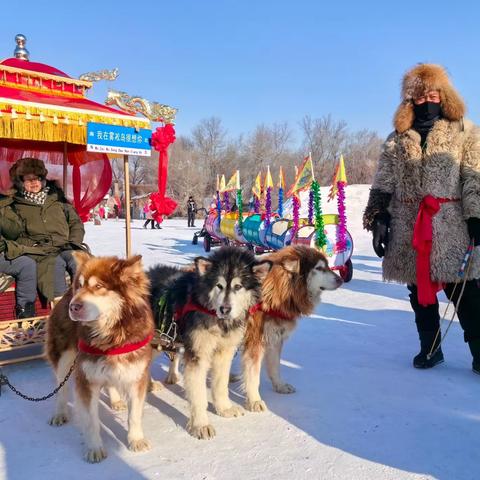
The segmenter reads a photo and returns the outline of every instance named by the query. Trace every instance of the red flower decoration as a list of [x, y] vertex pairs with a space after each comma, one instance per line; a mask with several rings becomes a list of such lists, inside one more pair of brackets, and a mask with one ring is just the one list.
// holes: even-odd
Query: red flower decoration
[[154, 149], [158, 151], [163, 151], [167, 149], [170, 144], [174, 143], [176, 139], [175, 134], [175, 130], [172, 124], [168, 124], [164, 126], [156, 128], [155, 132], [152, 133], [151, 144]]

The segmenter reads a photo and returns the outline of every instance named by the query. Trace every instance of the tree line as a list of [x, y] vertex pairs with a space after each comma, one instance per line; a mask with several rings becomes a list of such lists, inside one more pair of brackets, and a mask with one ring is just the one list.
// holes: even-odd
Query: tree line
[[[306, 155], [311, 151], [316, 178], [321, 185], [330, 185], [340, 154], [344, 156], [349, 184], [372, 183], [375, 166], [380, 154], [382, 140], [375, 131], [366, 130], [351, 132], [346, 122], [333, 119], [330, 114], [316, 119], [306, 115], [299, 124], [301, 142], [296, 141], [296, 132], [286, 121], [269, 125], [260, 124], [250, 133], [231, 137], [219, 117], [204, 118], [188, 135], [178, 136], [176, 142], [169, 148], [169, 160], [167, 194], [179, 203], [178, 214], [184, 214], [188, 196], [193, 195], [199, 207], [206, 206], [216, 191], [216, 174], [225, 174], [226, 180], [238, 169], [240, 173], [244, 203], [249, 200], [253, 183], [259, 171], [265, 173], [269, 165], [275, 184], [277, 184], [279, 168], [283, 167], [287, 188], [294, 181], [294, 165], [299, 166]], [[156, 190], [158, 161], [158, 153], [153, 151], [153, 158], [130, 157], [130, 179], [133, 195]], [[113, 175], [122, 190], [123, 162], [113, 160]]]

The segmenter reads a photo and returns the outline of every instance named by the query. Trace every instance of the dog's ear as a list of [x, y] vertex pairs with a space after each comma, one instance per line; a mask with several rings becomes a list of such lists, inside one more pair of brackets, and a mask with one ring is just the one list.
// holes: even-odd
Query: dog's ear
[[287, 259], [282, 262], [282, 264], [283, 268], [289, 272], [294, 273], [299, 273], [300, 269], [300, 263], [298, 259]]
[[77, 269], [80, 269], [92, 256], [85, 252], [81, 250], [77, 250], [72, 252], [72, 254], [76, 263], [77, 267]]
[[258, 262], [257, 262], [252, 268], [254, 275], [259, 279], [257, 280], [263, 281], [272, 268], [273, 264], [271, 261], [267, 260], [263, 260]]
[[122, 281], [127, 281], [128, 279], [137, 277], [139, 274], [143, 274], [142, 255], [136, 255], [130, 257], [126, 259], [117, 259], [113, 266], [111, 270], [114, 275], [118, 275]]
[[212, 264], [211, 260], [207, 258], [203, 257], [198, 257], [194, 259], [195, 266], [197, 273], [201, 276], [205, 275], [206, 272], [211, 268]]

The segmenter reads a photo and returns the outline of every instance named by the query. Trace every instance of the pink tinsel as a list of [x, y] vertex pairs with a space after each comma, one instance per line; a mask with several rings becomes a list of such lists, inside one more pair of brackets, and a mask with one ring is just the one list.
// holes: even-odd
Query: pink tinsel
[[297, 234], [299, 227], [299, 219], [300, 205], [300, 201], [297, 195], [295, 193], [293, 196], [293, 228], [292, 237], [293, 237]]
[[271, 212], [271, 194], [272, 188], [268, 186], [266, 193], [265, 212], [265, 226], [267, 226], [270, 224]]
[[227, 191], [223, 192], [224, 202], [224, 204], [223, 204], [225, 212], [230, 212], [230, 202], [229, 193], [230, 192]]
[[338, 213], [339, 221], [337, 229], [337, 251], [342, 252], [346, 250], [346, 219], [345, 196], [345, 190], [346, 182], [341, 182], [341, 181], [337, 183], [338, 192], [337, 195]]
[[254, 212], [256, 213], [260, 213], [260, 201], [258, 197], [256, 196], [255, 195], [254, 204]]

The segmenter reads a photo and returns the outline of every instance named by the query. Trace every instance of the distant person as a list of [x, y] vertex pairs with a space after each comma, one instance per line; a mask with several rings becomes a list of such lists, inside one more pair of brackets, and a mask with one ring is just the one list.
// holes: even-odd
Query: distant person
[[475, 247], [470, 264], [465, 271], [466, 281], [461, 301], [462, 282], [458, 275], [467, 248], [471, 242], [478, 248], [480, 243], [480, 129], [464, 118], [465, 108], [463, 101], [452, 85], [443, 67], [431, 64], [419, 64], [405, 74], [402, 85], [402, 101], [394, 117], [395, 131], [387, 138], [381, 155], [363, 219], [365, 228], [373, 232], [373, 247], [377, 255], [383, 258], [383, 274], [385, 279], [407, 284], [420, 340], [420, 351], [413, 359], [413, 366], [422, 369], [431, 368], [445, 360], [440, 344], [439, 306], [436, 293], [442, 289], [456, 306], [458, 317], [473, 358], [472, 370], [480, 375], [480, 249]]
[[148, 200], [145, 205], [144, 207], [144, 211], [146, 220], [143, 226], [146, 229], [149, 224], [151, 223], [151, 229], [155, 229], [155, 222], [153, 218], [152, 204], [151, 200]]
[[188, 223], [188, 227], [195, 227], [194, 222], [197, 209], [195, 200], [194, 200], [193, 196], [190, 195], [187, 202], [187, 209]]

